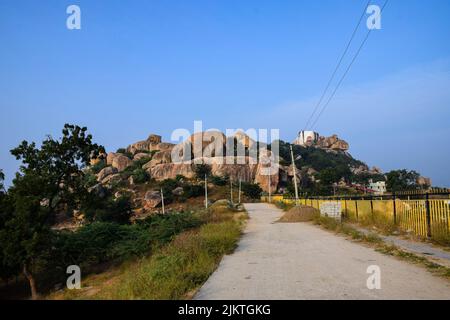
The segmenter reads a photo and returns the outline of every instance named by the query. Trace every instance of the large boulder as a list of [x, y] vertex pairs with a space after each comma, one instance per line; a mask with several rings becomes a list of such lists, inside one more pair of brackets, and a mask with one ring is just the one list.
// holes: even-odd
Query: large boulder
[[124, 171], [126, 168], [132, 164], [132, 160], [131, 160], [126, 156], [122, 154], [114, 154], [111, 161], [111, 166], [115, 168], [120, 172]]
[[149, 153], [145, 153], [141, 152], [142, 153], [138, 153], [133, 156], [133, 160], [135, 161], [144, 159], [148, 158], [149, 160], [151, 159], [151, 155]]
[[207, 131], [205, 132], [201, 132], [195, 133], [188, 138], [187, 143], [191, 144], [192, 155], [196, 158], [203, 157], [209, 157], [224, 156], [226, 148], [226, 136], [222, 132], [216, 131]]
[[162, 142], [164, 143], [160, 143], [155, 146], [152, 151], [170, 152], [171, 152], [175, 145], [175, 144], [170, 143], [166, 143]]
[[148, 163], [143, 166], [144, 169], [149, 169], [155, 166], [160, 164], [164, 164], [171, 163], [171, 152], [169, 151], [160, 151], [156, 153], [155, 153], [152, 158]]
[[119, 183], [122, 179], [121, 175], [118, 173], [116, 174], [112, 174], [105, 177], [101, 182], [101, 184], [107, 186], [111, 186], [112, 184]]
[[274, 157], [270, 151], [266, 150], [266, 152], [260, 154], [259, 162], [256, 169], [255, 182], [259, 184], [262, 189], [266, 192], [275, 193], [277, 190], [279, 182], [279, 168], [278, 161], [272, 157]]
[[151, 133], [147, 139], [148, 140], [139, 141], [128, 146], [127, 151], [132, 153], [133, 154], [137, 153], [141, 151], [151, 151], [155, 150], [156, 146], [161, 143], [162, 138], [158, 135], [152, 134]]
[[173, 191], [172, 189], [172, 194], [178, 196], [179, 196], [183, 195], [184, 191], [183, 187], [179, 187], [175, 188]]
[[177, 175], [182, 175], [189, 179], [194, 178], [195, 174], [191, 164], [181, 164], [167, 163], [165, 164], [160, 164], [150, 168], [146, 170], [150, 175], [154, 179], [157, 181], [161, 181], [167, 179], [175, 179]]
[[118, 172], [117, 168], [110, 166], [108, 166], [101, 170], [97, 175], [97, 181], [99, 181], [99, 182], [103, 180], [108, 176], [114, 174]]
[[233, 137], [236, 141], [238, 144], [242, 144], [246, 149], [256, 148], [256, 146], [257, 142], [249, 137], [245, 132], [241, 131], [237, 131], [233, 136]]
[[112, 165], [113, 160], [117, 155], [116, 153], [110, 152], [107, 154], [106, 161], [107, 159], [107, 164], [108, 166]]
[[339, 139], [337, 135], [333, 135], [329, 137], [319, 137], [319, 138], [316, 145], [318, 148], [335, 150], [336, 151], [341, 151], [345, 152], [349, 150], [349, 145], [346, 141]]
[[226, 176], [230, 177], [234, 181], [241, 180], [245, 182], [253, 182], [256, 173], [257, 163], [252, 164], [249, 157], [202, 157], [193, 161], [194, 165], [199, 164], [208, 164], [211, 168], [211, 174], [215, 176], [225, 177]]
[[153, 209], [155, 208], [162, 203], [162, 199], [161, 194], [159, 191], [149, 191], [145, 193], [145, 195], [143, 201], [142, 200], [145, 209]]
[[151, 144], [155, 145], [161, 143], [162, 141], [162, 137], [159, 135], [154, 134], [150, 134], [146, 141], [147, 141]]

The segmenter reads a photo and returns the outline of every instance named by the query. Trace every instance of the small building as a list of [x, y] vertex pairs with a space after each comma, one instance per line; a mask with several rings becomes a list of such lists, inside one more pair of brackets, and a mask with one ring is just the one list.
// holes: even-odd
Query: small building
[[381, 181], [373, 182], [372, 179], [369, 183], [368, 188], [373, 191], [375, 195], [382, 195], [387, 192], [386, 183], [385, 181]]

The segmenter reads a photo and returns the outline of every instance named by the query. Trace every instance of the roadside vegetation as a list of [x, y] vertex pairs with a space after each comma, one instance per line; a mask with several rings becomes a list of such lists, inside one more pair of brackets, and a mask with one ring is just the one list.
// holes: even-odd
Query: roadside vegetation
[[[0, 169], [0, 280], [0, 296], [4, 298], [41, 298], [65, 286], [68, 266], [75, 265], [80, 267], [84, 278], [107, 276], [111, 270], [124, 272], [133, 267], [113, 290], [105, 293], [104, 297], [125, 298], [167, 298], [180, 297], [203, 282], [215, 268], [223, 254], [230, 253], [239, 238], [243, 216], [242, 210], [225, 201], [216, 201], [230, 197], [229, 177], [218, 177], [211, 175], [211, 167], [204, 165], [196, 167], [196, 179], [188, 179], [183, 176], [159, 181], [154, 180], [143, 166], [152, 159], [154, 152], [142, 152], [140, 157], [136, 159], [124, 149], [120, 150], [125, 156], [126, 167], [119, 170], [107, 164], [105, 148], [95, 143], [85, 127], [66, 124], [59, 139], [49, 136], [40, 143], [24, 141], [10, 153], [22, 163], [8, 190], [3, 186], [4, 174]], [[261, 190], [258, 185], [243, 184], [242, 200], [260, 197]], [[210, 209], [205, 211], [204, 195], [204, 180], [206, 174], [211, 185], [208, 194]], [[165, 213], [161, 212], [161, 189], [164, 195]], [[234, 199], [240, 197], [234, 185]]]
[[83, 281], [83, 288], [79, 290], [64, 290], [50, 295], [48, 299], [190, 299], [196, 291], [208, 278], [217, 267], [223, 255], [231, 253], [235, 249], [247, 216], [245, 212], [237, 209], [229, 204], [225, 199], [211, 206], [209, 210], [205, 210], [198, 212], [193, 215], [200, 224], [197, 228], [182, 232], [174, 237], [165, 245], [155, 247], [152, 253], [141, 258], [126, 262], [101, 273], [86, 277]]
[[396, 257], [402, 260], [410, 262], [424, 267], [432, 273], [445, 278], [450, 279], [450, 268], [438, 264], [431, 261], [426, 258], [404, 250], [394, 245], [387, 244], [377, 235], [373, 233], [364, 233], [345, 223], [343, 223], [332, 218], [316, 215], [313, 222], [315, 224], [322, 227], [327, 230], [350, 237], [354, 241], [362, 243], [371, 246], [378, 252]]

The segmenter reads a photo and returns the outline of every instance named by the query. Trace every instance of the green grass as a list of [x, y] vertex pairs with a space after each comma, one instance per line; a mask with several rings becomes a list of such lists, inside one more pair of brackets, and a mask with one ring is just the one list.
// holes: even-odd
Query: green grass
[[288, 211], [294, 207], [296, 205], [293, 203], [287, 203], [283, 201], [276, 201], [278, 202], [274, 202], [275, 206], [284, 211]]
[[168, 299], [187, 299], [193, 296], [196, 290], [205, 282], [218, 266], [223, 255], [232, 253], [236, 246], [241, 234], [247, 216], [245, 212], [239, 212], [229, 209], [217, 210], [217, 209], [202, 213], [204, 218], [207, 222], [197, 229], [184, 232], [174, 237], [170, 243], [154, 250], [152, 255], [136, 261], [129, 261], [121, 266], [107, 272], [84, 279], [82, 283], [85, 289], [71, 291], [65, 290], [62, 294], [50, 296], [56, 299], [145, 299], [153, 300]]

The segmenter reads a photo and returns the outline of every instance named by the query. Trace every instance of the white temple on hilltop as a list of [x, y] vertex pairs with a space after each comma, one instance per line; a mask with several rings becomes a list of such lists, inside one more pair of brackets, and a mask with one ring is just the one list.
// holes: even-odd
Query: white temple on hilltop
[[293, 143], [294, 144], [302, 146], [310, 146], [316, 143], [319, 139], [319, 133], [312, 131], [302, 131], [300, 132], [299, 132], [298, 136]]

